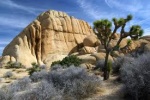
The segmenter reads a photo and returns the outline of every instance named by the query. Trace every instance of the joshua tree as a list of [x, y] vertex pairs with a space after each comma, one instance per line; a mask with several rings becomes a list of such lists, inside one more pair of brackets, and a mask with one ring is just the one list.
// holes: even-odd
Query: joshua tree
[[[101, 43], [104, 47], [106, 51], [105, 61], [104, 66], [104, 80], [105, 80], [109, 79], [108, 62], [108, 58], [111, 52], [122, 49], [119, 46], [123, 38], [130, 37], [132, 39], [137, 39], [143, 35], [143, 31], [139, 25], [135, 25], [131, 26], [130, 30], [129, 31], [125, 31], [125, 27], [127, 22], [128, 22], [132, 19], [132, 15], [128, 15], [127, 18], [120, 18], [118, 19], [114, 18], [113, 17], [112, 22], [107, 19], [96, 20], [93, 24], [94, 24], [94, 28], [93, 29], [95, 33], [101, 42]], [[120, 27], [120, 36], [115, 46], [113, 47], [111, 47], [109, 46], [111, 41], [113, 38], [115, 34]], [[114, 28], [112, 28], [112, 23], [114, 24]], [[127, 46], [131, 43], [128, 42], [126, 46]]]

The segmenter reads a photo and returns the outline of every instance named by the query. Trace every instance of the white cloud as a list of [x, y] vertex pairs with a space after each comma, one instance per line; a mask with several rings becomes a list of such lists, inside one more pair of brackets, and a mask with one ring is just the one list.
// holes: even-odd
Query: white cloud
[[19, 9], [25, 11], [29, 13], [36, 14], [34, 15], [38, 14], [35, 12], [39, 11], [43, 11], [46, 9], [41, 9], [37, 8], [29, 7], [18, 4], [11, 0], [1, 0], [0, 5], [2, 5], [6, 7], [14, 8]]

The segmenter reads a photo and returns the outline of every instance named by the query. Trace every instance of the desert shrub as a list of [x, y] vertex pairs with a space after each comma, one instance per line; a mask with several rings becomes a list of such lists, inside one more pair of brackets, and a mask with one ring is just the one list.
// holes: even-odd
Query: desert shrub
[[72, 65], [77, 66], [79, 66], [80, 65], [82, 60], [76, 56], [75, 55], [71, 55], [66, 57], [61, 61], [56, 61], [52, 62], [51, 67], [57, 64], [59, 64], [63, 67], [68, 67]]
[[135, 58], [128, 56], [120, 56], [122, 57], [118, 57], [114, 62], [112, 65], [112, 73], [115, 74], [120, 74], [120, 68], [122, 67], [123, 63], [130, 63], [135, 60], [133, 59]]
[[51, 67], [53, 67], [55, 65], [61, 65], [61, 61], [59, 60], [57, 61], [52, 62]]
[[57, 92], [54, 86], [53, 88], [53, 85], [48, 83], [47, 81], [43, 81], [39, 82], [35, 84], [35, 83], [31, 85], [37, 86], [36, 87], [32, 89], [28, 89], [28, 90], [22, 93], [23, 92], [18, 92], [13, 98], [13, 100], [61, 100], [61, 96], [58, 91]]
[[58, 64], [53, 65], [50, 69], [50, 71], [55, 70], [59, 70], [64, 68], [60, 65]]
[[47, 80], [48, 78], [48, 72], [45, 70], [41, 70], [41, 71], [33, 73], [30, 77], [33, 82], [38, 82], [44, 79]]
[[13, 93], [26, 90], [26, 89], [31, 87], [31, 79], [27, 77], [25, 77], [23, 78], [18, 80], [13, 83], [7, 87], [7, 88], [9, 92], [9, 93]]
[[0, 100], [7, 100], [7, 96], [6, 93], [2, 90], [0, 90]]
[[9, 61], [5, 67], [5, 68], [9, 69], [10, 68], [24, 68], [24, 66], [19, 62], [15, 62]]
[[96, 63], [96, 67], [93, 69], [95, 70], [99, 69], [100, 71], [104, 71], [104, 64], [105, 60], [98, 60]]
[[[31, 81], [32, 80], [27, 77], [24, 78], [20, 79], [11, 84], [7, 86], [3, 86], [0, 90], [0, 98], [6, 98], [4, 99], [0, 99], [1, 100], [16, 100], [12, 98], [16, 95], [16, 93], [25, 91], [26, 90], [31, 88], [30, 85]], [[21, 98], [20, 100], [22, 100]]]
[[125, 85], [126, 91], [126, 93], [132, 97], [132, 100], [150, 100], [150, 60], [149, 62], [150, 57], [150, 53], [148, 54], [144, 54], [140, 56], [133, 61], [131, 62], [127, 62], [123, 63], [123, 64], [120, 70], [121, 72], [121, 79]]
[[[98, 60], [96, 63], [96, 67], [93, 69], [95, 70], [99, 69], [100, 71], [104, 71], [104, 66], [105, 60]], [[112, 61], [108, 61], [107, 68], [107, 69], [110, 73], [112, 71], [112, 67], [113, 63]]]
[[37, 72], [41, 70], [40, 66], [38, 64], [34, 63], [32, 63], [32, 67], [27, 69], [27, 70], [29, 74], [30, 75], [31, 75], [35, 72]]
[[13, 75], [12, 71], [6, 71], [8, 72], [4, 73], [3, 77], [6, 78], [11, 78], [14, 74]]
[[50, 83], [51, 81], [56, 88], [57, 86], [57, 89], [63, 89], [66, 96], [69, 96], [76, 97], [77, 100], [80, 100], [81, 98], [89, 96], [90, 94], [96, 92], [98, 86], [99, 88], [100, 84], [100, 80], [95, 76], [90, 75], [92, 76], [90, 76], [86, 70], [82, 68], [70, 67], [71, 68], [63, 69], [55, 70], [51, 71], [50, 75], [49, 73]]
[[46, 70], [47, 69], [46, 65], [41, 65], [39, 66], [41, 70]]
[[28, 72], [30, 76], [35, 72], [40, 72], [42, 70], [46, 70], [46, 66], [45, 65], [41, 65], [41, 66], [35, 63], [32, 63], [32, 67], [27, 69]]
[[85, 69], [78, 67], [71, 66], [71, 67], [63, 69], [62, 67], [61, 67], [56, 70], [52, 70], [48, 72], [44, 70], [37, 72], [33, 73], [30, 77], [26, 77], [15, 82], [5, 87], [0, 89], [0, 98], [5, 98], [6, 96], [6, 100], [83, 100], [83, 98], [87, 97], [96, 92], [97, 92], [97, 89], [100, 85], [101, 81], [97, 76], [89, 74]]

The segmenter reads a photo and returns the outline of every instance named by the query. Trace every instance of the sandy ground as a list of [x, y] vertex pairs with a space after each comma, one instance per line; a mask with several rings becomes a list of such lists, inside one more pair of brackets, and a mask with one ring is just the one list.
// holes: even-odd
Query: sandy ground
[[[21, 68], [17, 69], [10, 69], [0, 68], [0, 87], [4, 85], [7, 85], [13, 82], [18, 79], [22, 78], [26, 76], [28, 76], [28, 74], [26, 70], [26, 69]], [[13, 74], [13, 76], [9, 78], [5, 78], [4, 75], [7, 71], [8, 73], [10, 70]]]
[[115, 82], [116, 78], [116, 77], [111, 76], [109, 80], [105, 81], [102, 82], [102, 87], [101, 87], [99, 92], [91, 97], [92, 98], [84, 99], [87, 100], [126, 100], [124, 99], [123, 98], [123, 93], [122, 89], [123, 85], [122, 84], [117, 82], [116, 80]]

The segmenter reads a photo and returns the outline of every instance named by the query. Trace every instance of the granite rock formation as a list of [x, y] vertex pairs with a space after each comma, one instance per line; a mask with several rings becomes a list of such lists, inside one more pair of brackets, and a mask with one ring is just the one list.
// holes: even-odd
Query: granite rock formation
[[[77, 52], [83, 45], [83, 42], [84, 38], [90, 35], [94, 35], [92, 29], [88, 23], [82, 20], [79, 20], [71, 16], [70, 16], [63, 12], [51, 10], [43, 13], [38, 16], [36, 20], [35, 20], [30, 24], [17, 36], [12, 40], [10, 44], [7, 45], [3, 51], [3, 55], [2, 53], [3, 58], [11, 58], [15, 58], [16, 61], [20, 62], [24, 65], [29, 66], [32, 62], [36, 62], [40, 64], [47, 63], [48, 61], [51, 62], [54, 60], [61, 59], [67, 55], [71, 53]], [[0, 62], [4, 62], [2, 58]], [[6, 59], [5, 60], [7, 63]]]

